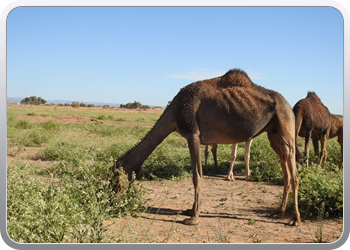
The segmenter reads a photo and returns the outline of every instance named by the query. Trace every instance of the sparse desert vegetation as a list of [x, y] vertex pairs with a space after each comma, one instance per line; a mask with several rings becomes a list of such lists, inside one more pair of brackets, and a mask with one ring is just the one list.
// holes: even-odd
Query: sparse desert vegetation
[[[312, 146], [310, 150], [310, 165], [307, 169], [297, 165], [300, 179], [299, 192], [299, 204], [303, 225], [297, 228], [286, 226], [288, 219], [277, 220], [268, 216], [273, 207], [278, 207], [283, 189], [283, 176], [278, 157], [271, 148], [265, 134], [255, 137], [251, 150], [250, 166], [252, 171], [252, 181], [244, 181], [244, 143], [239, 144], [234, 172], [238, 180], [230, 182], [224, 180], [228, 170], [231, 150], [231, 145], [218, 145], [219, 175], [215, 174], [212, 158], [209, 157], [209, 175], [204, 177], [201, 200], [202, 204], [201, 223], [193, 228], [177, 223], [184, 218], [180, 211], [190, 208], [193, 197], [193, 187], [191, 179], [191, 162], [186, 140], [175, 132], [166, 138], [146, 160], [139, 180], [134, 179], [126, 192], [117, 194], [111, 190], [109, 169], [114, 162], [145, 136], [162, 113], [162, 109], [144, 110], [127, 110], [118, 108], [85, 106], [43, 105], [37, 106], [8, 104], [7, 111], [7, 226], [9, 236], [16, 242], [63, 242], [67, 243], [92, 242], [200, 242], [266, 243], [271, 242], [333, 242], [341, 236], [343, 223], [343, 173], [338, 167], [341, 160], [340, 146], [335, 138], [327, 141], [328, 157], [325, 167], [316, 166]], [[303, 140], [299, 141], [299, 148], [303, 147]], [[324, 225], [321, 236], [319, 226]]]

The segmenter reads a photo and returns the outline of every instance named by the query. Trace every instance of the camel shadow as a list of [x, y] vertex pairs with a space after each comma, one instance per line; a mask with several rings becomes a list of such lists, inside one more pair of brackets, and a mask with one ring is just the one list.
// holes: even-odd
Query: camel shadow
[[[160, 217], [152, 217], [152, 218], [145, 216], [141, 216], [142, 218], [150, 220], [155, 220], [174, 223], [182, 224], [182, 219], [178, 220], [178, 216], [188, 216], [184, 210], [179, 210], [168, 208], [148, 207], [146, 213], [156, 215], [160, 215]], [[202, 212], [199, 217], [202, 218], [219, 218], [226, 219], [239, 220], [246, 221], [251, 219], [246, 214], [238, 213], [221, 213]], [[272, 218], [271, 215], [277, 210], [268, 208], [264, 209], [253, 210], [262, 219], [253, 219], [257, 222], [276, 224], [288, 225], [289, 224], [277, 219], [272, 220], [264, 219], [265, 218]], [[168, 216], [172, 217], [168, 219], [164, 218], [159, 218], [164, 216]]]

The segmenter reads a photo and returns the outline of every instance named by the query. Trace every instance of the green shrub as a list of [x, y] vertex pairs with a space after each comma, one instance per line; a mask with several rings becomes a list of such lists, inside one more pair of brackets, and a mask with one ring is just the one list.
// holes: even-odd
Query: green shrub
[[58, 176], [55, 172], [51, 172], [48, 178], [37, 178], [32, 166], [25, 164], [13, 163], [8, 167], [7, 204], [7, 230], [9, 235], [14, 241], [24, 243], [58, 243], [62, 242], [95, 243], [102, 243], [106, 225], [102, 222], [112, 217], [118, 217], [143, 208], [144, 200], [144, 189], [131, 183], [125, 192], [115, 194], [111, 188], [109, 179], [110, 177], [108, 165], [92, 165], [85, 163], [70, 169], [71, 173]]
[[304, 168], [300, 167], [298, 171], [299, 175], [299, 207], [300, 213], [304, 216], [315, 216], [324, 205], [324, 211], [326, 216], [342, 216], [343, 212], [343, 175], [342, 171], [339, 171], [337, 167], [333, 168], [322, 168], [312, 163], [308, 168]]
[[250, 161], [250, 166], [252, 173], [251, 178], [256, 181], [272, 182], [274, 183], [283, 184], [284, 180], [283, 173], [279, 158], [271, 147], [268, 139], [266, 134], [263, 134], [253, 140], [251, 148]]
[[76, 145], [69, 143], [65, 141], [57, 141], [53, 143], [52, 143], [40, 152], [41, 155], [43, 160], [56, 161], [62, 161], [69, 162], [77, 164], [81, 161], [84, 160], [85, 154], [81, 148]]
[[34, 131], [29, 131], [21, 136], [19, 139], [20, 144], [26, 147], [32, 147], [41, 146], [49, 141], [50, 137], [48, 134], [43, 132], [44, 131], [36, 130], [32, 130]]
[[19, 119], [21, 120], [17, 120], [15, 123], [14, 127], [17, 129], [29, 129], [33, 127], [32, 123], [27, 120], [23, 119]]
[[58, 123], [53, 120], [50, 120], [40, 123], [40, 126], [46, 130], [53, 131], [55, 131], [59, 130], [60, 126]]

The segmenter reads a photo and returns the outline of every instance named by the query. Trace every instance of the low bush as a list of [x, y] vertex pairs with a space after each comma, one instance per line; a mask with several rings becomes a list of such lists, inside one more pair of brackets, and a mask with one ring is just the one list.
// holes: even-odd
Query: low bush
[[29, 131], [21, 136], [19, 139], [20, 146], [21, 145], [22, 145], [26, 147], [33, 147], [42, 146], [43, 144], [48, 142], [50, 138], [49, 134], [39, 130], [31, 130], [33, 131]]
[[58, 131], [60, 127], [60, 124], [59, 124], [53, 120], [50, 120], [40, 123], [40, 126], [46, 130], [53, 131]]
[[111, 217], [115, 218], [136, 211], [143, 209], [144, 199], [144, 189], [131, 183], [126, 191], [121, 193], [114, 193], [111, 187], [109, 179], [109, 165], [99, 165], [94, 167], [90, 164], [85, 163], [70, 169], [69, 174], [52, 169], [47, 170], [48, 177], [39, 179], [33, 170], [35, 166], [19, 163], [11, 163], [8, 169], [7, 182], [7, 230], [10, 237], [15, 241], [21, 243], [59, 243], [63, 242], [92, 243], [103, 243], [103, 235], [107, 227], [103, 222]]
[[329, 167], [323, 168], [312, 163], [308, 168], [300, 167], [298, 171], [299, 175], [299, 207], [300, 213], [304, 216], [317, 216], [319, 211], [324, 205], [324, 210], [325, 216], [342, 216], [343, 212], [343, 174], [335, 165], [333, 168]]
[[27, 120], [23, 119], [19, 119], [21, 120], [17, 120], [15, 123], [14, 127], [17, 129], [29, 129], [33, 127], [33, 124]]

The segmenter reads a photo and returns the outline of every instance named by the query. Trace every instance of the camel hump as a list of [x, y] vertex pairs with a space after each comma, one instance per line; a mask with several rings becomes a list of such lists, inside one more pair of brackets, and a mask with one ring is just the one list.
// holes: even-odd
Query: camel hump
[[249, 86], [253, 84], [253, 83], [246, 72], [240, 69], [235, 68], [230, 70], [221, 77], [221, 84], [229, 86]]
[[320, 99], [315, 92], [311, 91], [310, 90], [307, 94], [307, 97], [305, 98], [310, 98], [315, 99], [320, 101]]

